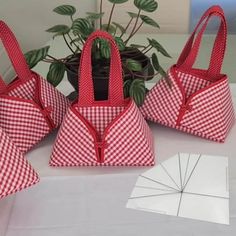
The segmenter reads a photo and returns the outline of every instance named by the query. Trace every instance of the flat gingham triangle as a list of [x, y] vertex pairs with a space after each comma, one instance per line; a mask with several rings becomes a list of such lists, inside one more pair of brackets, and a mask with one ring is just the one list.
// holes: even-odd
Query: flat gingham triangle
[[12, 194], [23, 189], [31, 186], [39, 181], [39, 177], [27, 161], [22, 154], [16, 147], [5, 132], [0, 128], [0, 199], [10, 194]]
[[[51, 158], [50, 165], [55, 166], [137, 166], [154, 165], [154, 153], [152, 136], [149, 128], [133, 101], [131, 101], [127, 107], [80, 107], [74, 106], [70, 108], [60, 129], [54, 146]], [[98, 162], [98, 155], [96, 148], [97, 139], [100, 135], [103, 137], [105, 144], [103, 152], [104, 152], [104, 162]], [[107, 119], [104, 117], [110, 117]]]

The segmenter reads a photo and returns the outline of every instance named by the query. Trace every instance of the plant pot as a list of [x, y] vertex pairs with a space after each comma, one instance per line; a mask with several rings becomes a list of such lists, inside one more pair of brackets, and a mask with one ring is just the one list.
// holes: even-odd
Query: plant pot
[[[99, 59], [95, 60], [92, 60], [92, 68], [93, 80], [94, 88], [95, 100], [106, 100], [108, 96], [109, 74], [109, 70], [110, 70], [109, 66], [110, 60], [106, 59]], [[151, 80], [154, 73], [151, 63], [148, 57], [139, 50], [135, 48], [128, 48], [121, 52], [121, 60], [124, 61], [129, 58], [135, 59], [141, 63], [142, 67], [142, 71], [134, 73], [148, 78], [144, 80]], [[78, 73], [80, 58], [81, 54], [76, 54], [67, 59], [66, 63], [68, 80], [75, 90], [75, 91], [68, 96], [70, 100], [75, 100], [78, 94], [78, 83], [79, 77]], [[124, 81], [128, 80], [133, 78], [130, 72], [124, 69], [123, 70], [123, 77]]]

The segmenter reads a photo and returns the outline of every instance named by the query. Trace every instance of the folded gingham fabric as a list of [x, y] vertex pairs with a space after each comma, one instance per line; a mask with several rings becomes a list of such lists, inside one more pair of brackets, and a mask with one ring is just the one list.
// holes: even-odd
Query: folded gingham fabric
[[27, 151], [31, 148], [50, 132], [61, 124], [63, 118], [69, 105], [69, 102], [66, 97], [57, 90], [39, 75], [28, 68], [27, 64], [15, 37], [6, 24], [2, 21], [0, 21], [0, 37], [16, 72], [17, 76], [9, 85], [6, 85], [0, 77], [0, 126], [9, 136], [22, 153]]
[[[154, 155], [153, 138], [149, 128], [136, 105], [132, 99], [124, 99], [123, 90], [122, 70], [119, 51], [112, 37], [108, 33], [101, 31], [97, 31], [90, 36], [86, 42], [83, 49], [80, 66], [79, 96], [78, 100], [70, 107], [62, 124], [55, 142], [50, 162], [50, 166], [143, 166], [154, 165]], [[108, 101], [94, 101], [94, 95], [91, 68], [91, 53], [92, 41], [99, 37], [108, 40], [111, 46], [111, 64]]]
[[39, 181], [39, 177], [22, 154], [17, 148], [5, 132], [0, 128], [0, 199], [14, 193], [31, 186], [35, 184]]
[[[176, 65], [172, 66], [168, 72], [168, 76], [171, 86], [169, 86], [166, 79], [162, 79], [151, 89], [147, 95], [144, 103], [140, 110], [146, 119], [192, 134], [215, 141], [224, 142], [235, 120], [235, 116], [227, 76], [220, 73], [225, 52], [227, 32], [226, 22], [223, 10], [218, 6], [213, 6], [206, 11], [203, 15], [183, 50]], [[200, 46], [202, 37], [209, 21], [214, 16], [220, 18], [221, 22], [220, 27], [214, 45], [210, 61], [209, 68], [205, 70], [193, 68]], [[200, 27], [197, 37], [195, 35]]]

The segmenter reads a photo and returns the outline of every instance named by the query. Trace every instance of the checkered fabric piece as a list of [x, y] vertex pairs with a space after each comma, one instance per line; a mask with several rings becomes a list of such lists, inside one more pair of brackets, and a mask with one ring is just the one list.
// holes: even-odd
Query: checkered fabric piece
[[[92, 124], [95, 129], [99, 134], [101, 137], [103, 134], [105, 129], [112, 121], [116, 117], [124, 110], [124, 107], [110, 107], [106, 106], [102, 107], [101, 106], [98, 106], [94, 107], [75, 107], [75, 108], [86, 120]], [[106, 119], [103, 118], [106, 117]]]
[[0, 97], [0, 126], [9, 136], [15, 144], [19, 149], [23, 153], [30, 149], [33, 145], [39, 142], [44, 136], [50, 132], [50, 129], [43, 115], [40, 110], [36, 108], [34, 104], [30, 102], [26, 102], [25, 100], [19, 100], [11, 99], [4, 97]]
[[[49, 133], [53, 129], [49, 123], [47, 115], [49, 116], [53, 123], [53, 128], [58, 127], [61, 123], [69, 105], [67, 98], [41, 77], [36, 76], [26, 82], [18, 84], [8, 91], [7, 96], [0, 96], [0, 125], [13, 141], [20, 150], [24, 153], [26, 152], [36, 144]], [[48, 107], [52, 110], [48, 114], [44, 115], [43, 109]], [[36, 101], [36, 91], [40, 97]]]
[[227, 78], [220, 83], [217, 83], [212, 87], [194, 96], [190, 103], [193, 108], [191, 112], [187, 112], [183, 118], [180, 126], [187, 127], [191, 127], [192, 130], [195, 130], [204, 135], [210, 139], [221, 142], [224, 142], [227, 135], [235, 120], [235, 118], [232, 101]]
[[171, 73], [168, 74], [170, 80], [172, 84], [171, 88], [170, 88], [165, 79], [163, 79], [159, 80], [158, 84], [151, 89], [148, 93], [144, 102], [144, 103], [140, 109], [140, 110], [144, 117], [150, 120], [158, 122], [163, 121], [167, 124], [175, 124], [178, 117], [179, 109], [182, 103], [182, 96], [181, 92], [178, 88], [177, 84], [173, 78]]
[[[78, 108], [77, 105], [70, 108], [64, 120], [57, 137], [53, 150], [51, 158], [50, 165], [55, 166], [146, 166], [154, 164], [154, 152], [152, 135], [150, 130], [135, 104], [132, 102], [127, 108], [115, 107], [90, 107]], [[98, 159], [96, 149], [96, 144], [100, 135], [102, 135], [106, 144], [104, 151], [104, 162], [98, 162]]]
[[[140, 110], [143, 115], [149, 120], [195, 135], [214, 141], [224, 142], [235, 120], [235, 115], [227, 78], [221, 80], [216, 82], [206, 82], [199, 78], [200, 85], [196, 85], [198, 80], [197, 76], [191, 76], [182, 72], [177, 74], [184, 89], [187, 94], [192, 97], [188, 105], [191, 109], [184, 112], [178, 124], [177, 121], [182, 112], [183, 112], [182, 107], [186, 105], [182, 94], [173, 74], [172, 74], [170, 70], [168, 74], [173, 86], [170, 89], [164, 79], [160, 80], [148, 94], [144, 103]], [[191, 82], [184, 82], [182, 81], [190, 79]]]
[[53, 122], [56, 127], [60, 126], [60, 125], [62, 122], [67, 110], [70, 105], [70, 103], [68, 99], [61, 93], [56, 89], [49, 83], [44, 79], [41, 76], [40, 79], [40, 86], [41, 84], [40, 92], [42, 103], [43, 103], [45, 107], [51, 107], [52, 109], [52, 111], [50, 115]]
[[39, 181], [39, 177], [19, 150], [16, 147], [5, 132], [0, 128], [0, 199], [14, 193], [31, 186], [31, 185], [35, 184]]
[[16, 87], [8, 92], [8, 95], [15, 97], [21, 98], [23, 99], [27, 99], [31, 100], [34, 99], [35, 92], [36, 88], [36, 80], [37, 79], [33, 78], [32, 79], [19, 86]]
[[205, 87], [211, 84], [211, 81], [201, 78], [198, 77], [187, 73], [182, 72], [178, 72], [178, 76], [183, 87], [184, 87], [186, 98], [190, 97], [192, 94]]

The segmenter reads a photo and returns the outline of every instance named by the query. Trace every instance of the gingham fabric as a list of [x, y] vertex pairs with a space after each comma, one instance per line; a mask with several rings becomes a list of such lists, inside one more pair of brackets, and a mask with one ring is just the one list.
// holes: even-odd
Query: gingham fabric
[[[131, 100], [124, 100], [123, 95], [121, 66], [119, 52], [114, 41], [110, 35], [105, 32], [97, 31], [89, 37], [85, 45], [82, 53], [80, 78], [79, 95], [78, 103], [74, 103], [69, 109], [60, 129], [54, 145], [50, 163], [51, 166], [148, 166], [154, 164], [154, 155], [153, 138], [149, 128], [134, 102]], [[116, 63], [117, 77], [110, 76], [109, 93], [109, 97], [108, 101], [94, 101], [92, 86], [91, 69], [87, 70], [84, 66], [85, 64], [91, 66], [91, 62], [86, 61], [90, 56], [90, 51], [92, 42], [96, 37], [101, 37], [110, 41], [112, 47], [111, 66], [111, 70], [110, 75], [114, 75], [114, 62]], [[114, 93], [118, 92], [120, 96], [116, 96], [117, 99], [114, 99]], [[85, 72], [89, 77], [85, 76]]]
[[[225, 49], [226, 35], [226, 28], [224, 15], [222, 9], [218, 6], [213, 6], [205, 13], [196, 28], [186, 45], [176, 65], [172, 66], [168, 73], [168, 76], [171, 82], [171, 88], [167, 83], [165, 79], [161, 79], [148, 93], [144, 103], [140, 110], [144, 117], [149, 120], [192, 134], [214, 141], [224, 142], [235, 120], [235, 116], [227, 76], [220, 73]], [[192, 69], [200, 44], [202, 35], [211, 16], [217, 16], [221, 18], [221, 25], [213, 49], [211, 61], [208, 70]], [[206, 20], [193, 45], [193, 37], [201, 23], [205, 20]]]
[[6, 133], [0, 128], [0, 199], [14, 193], [31, 186], [39, 181], [38, 175], [36, 173], [27, 161], [22, 154], [16, 147]]
[[[34, 145], [37, 143], [51, 131], [60, 125], [69, 105], [69, 102], [65, 96], [58, 91], [44, 79], [34, 72], [30, 71], [25, 61], [24, 57], [14, 36], [5, 23], [0, 21], [0, 36], [16, 71], [17, 77], [10, 85], [5, 85], [1, 79], [0, 110], [0, 126], [9, 136], [16, 145], [23, 153], [29, 150]], [[11, 45], [15, 50], [13, 53]]]

